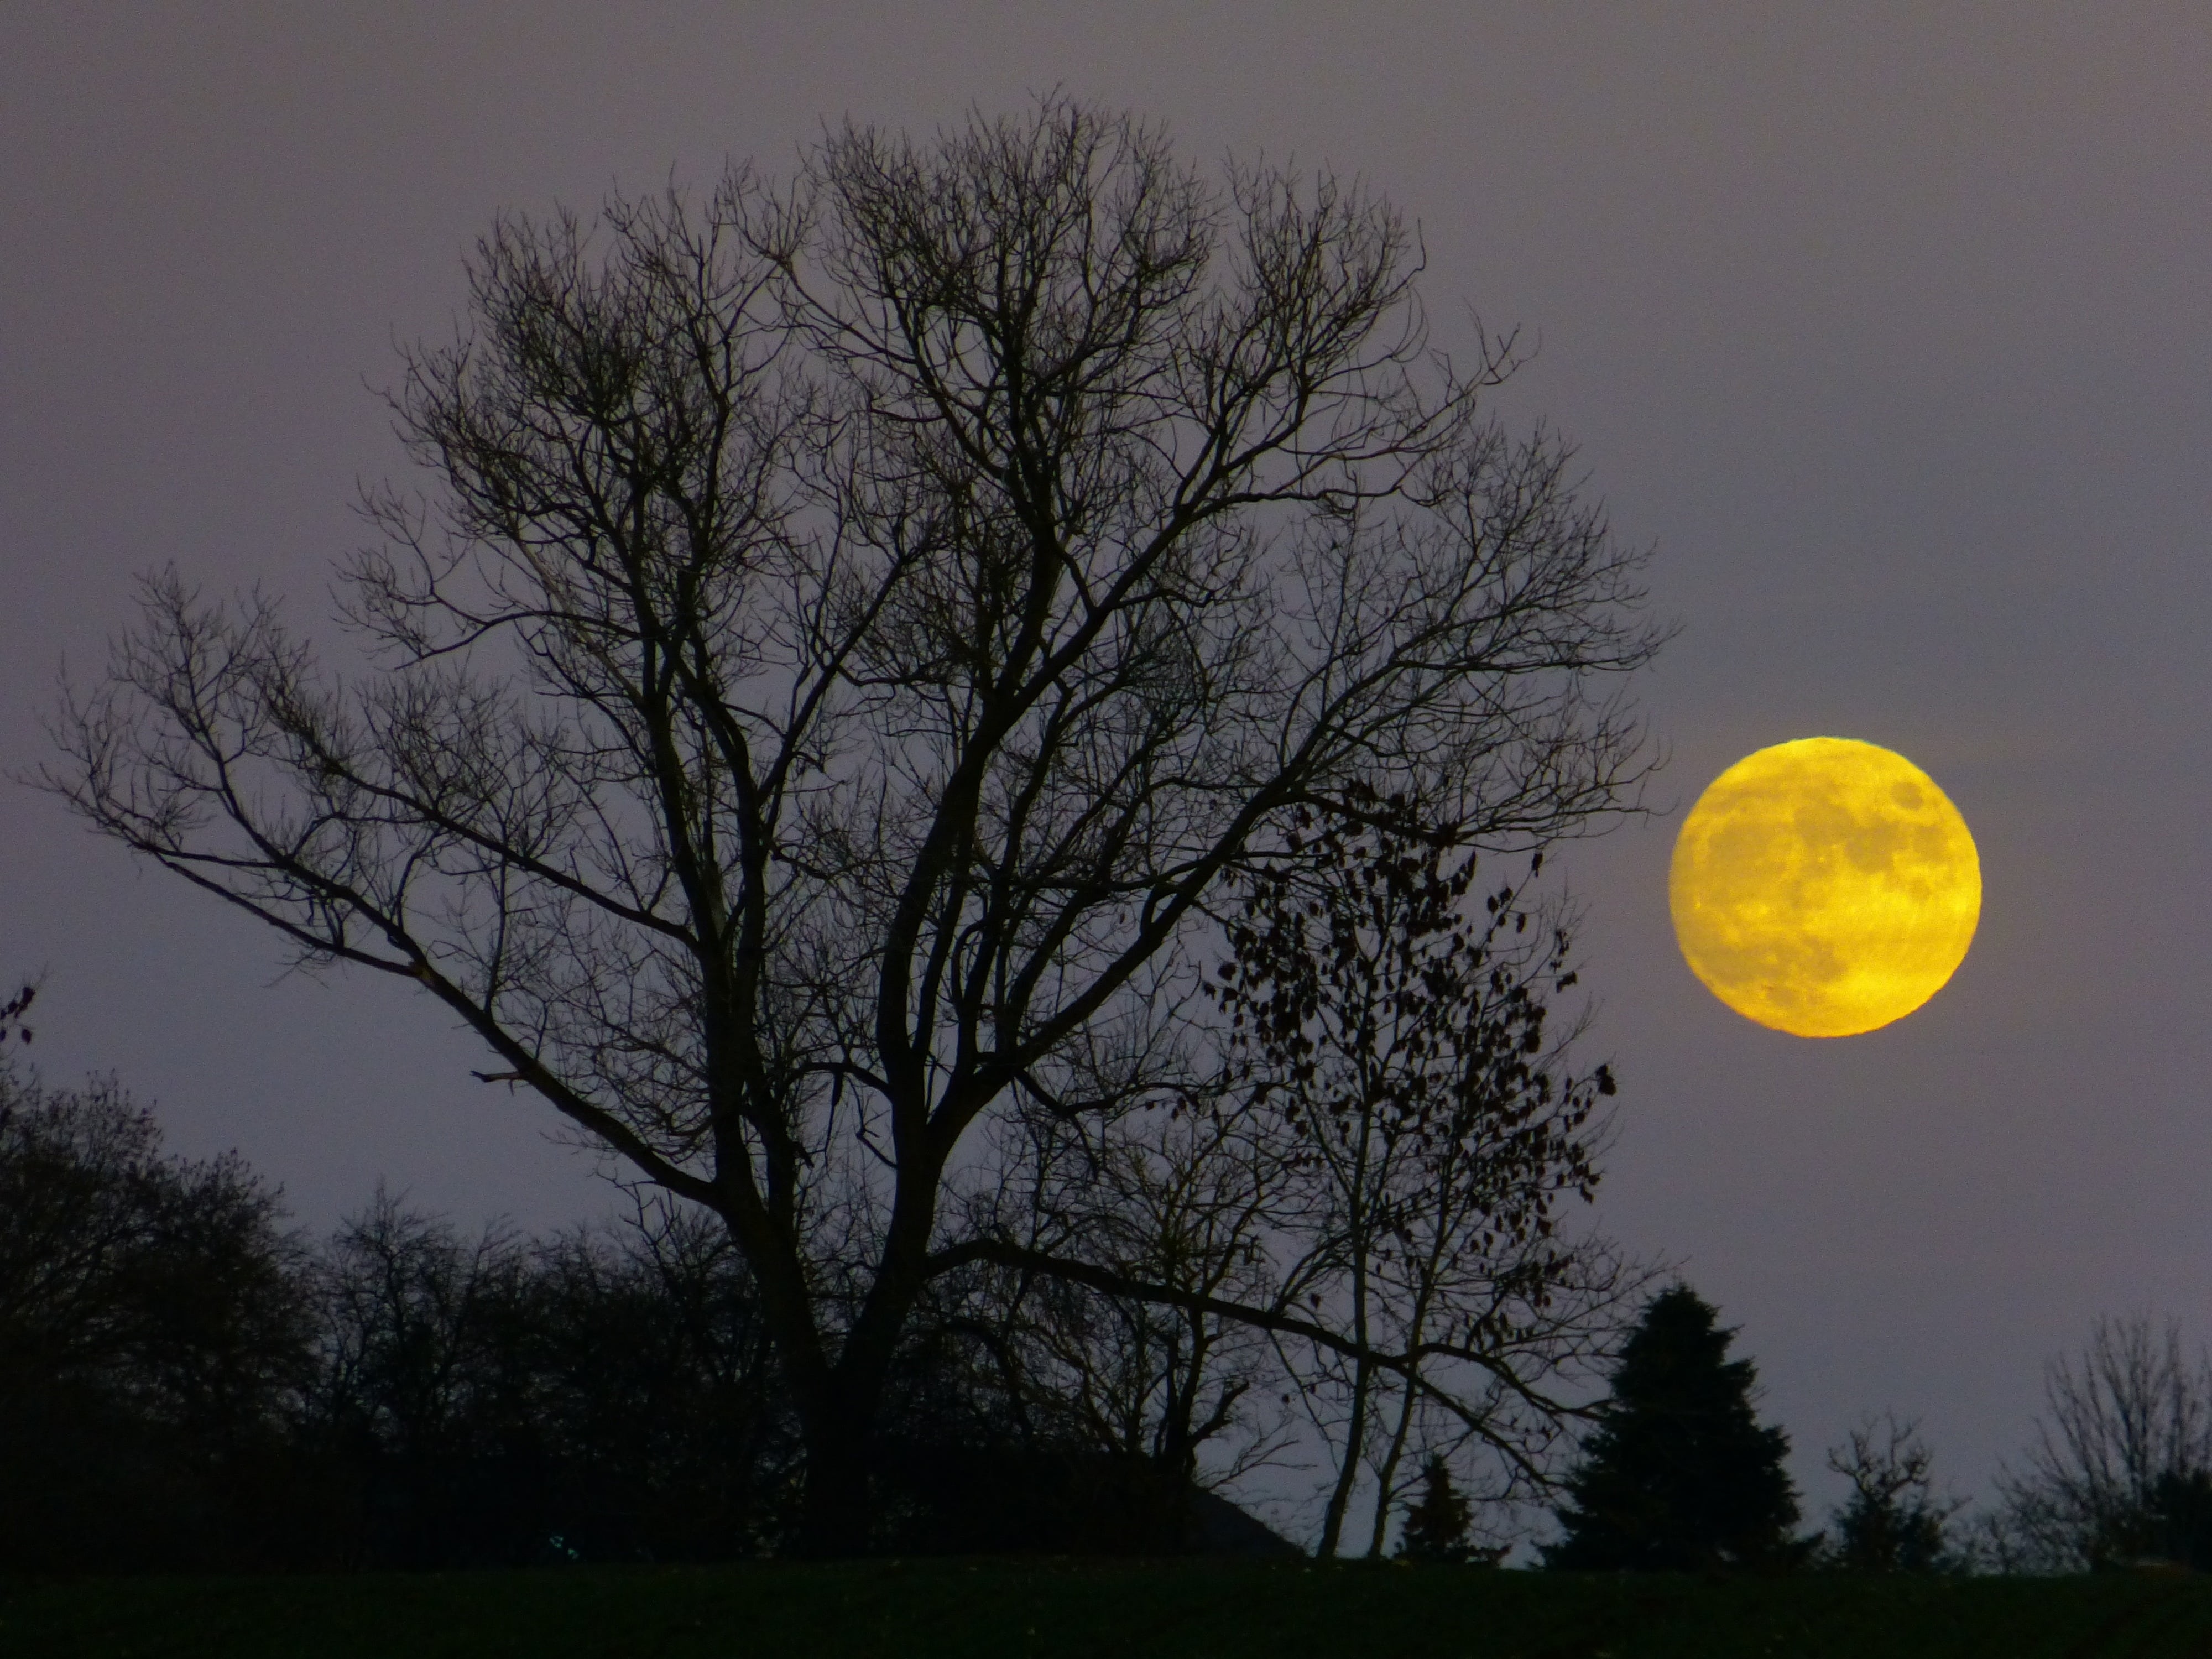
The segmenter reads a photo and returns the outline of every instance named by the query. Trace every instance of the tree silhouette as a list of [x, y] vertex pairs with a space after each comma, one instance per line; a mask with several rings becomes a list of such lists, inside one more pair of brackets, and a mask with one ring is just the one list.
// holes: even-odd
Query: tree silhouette
[[1933, 1455], [1917, 1435], [1917, 1424], [1887, 1413], [1878, 1419], [1870, 1416], [1850, 1431], [1845, 1442], [1828, 1451], [1828, 1468], [1851, 1481], [1852, 1496], [1832, 1512], [1836, 1536], [1824, 1546], [1823, 1559], [1846, 1571], [1877, 1572], [1926, 1572], [1944, 1571], [1954, 1563], [1945, 1523], [1964, 1504], [1934, 1497], [1929, 1474]]
[[2066, 1571], [2115, 1565], [2145, 1557], [2189, 1556], [2205, 1547], [2187, 1535], [2205, 1522], [2204, 1492], [2212, 1484], [2212, 1357], [2185, 1355], [2179, 1324], [2169, 1319], [2160, 1328], [2146, 1316], [2099, 1319], [2079, 1353], [2049, 1361], [2045, 1373], [2046, 1406], [2021, 1469], [2002, 1469], [1996, 1482], [2001, 1506], [1987, 1523], [1986, 1546], [2000, 1565], [2042, 1571]]
[[1423, 1466], [1419, 1500], [1409, 1510], [1400, 1547], [1401, 1557], [1415, 1561], [1458, 1563], [1468, 1558], [1468, 1533], [1470, 1519], [1468, 1501], [1455, 1490], [1448, 1466], [1441, 1455], [1431, 1455]]
[[233, 1565], [254, 1552], [259, 1477], [267, 1466], [281, 1412], [309, 1371], [312, 1317], [276, 1192], [234, 1155], [197, 1163], [164, 1152], [155, 1119], [108, 1079], [57, 1091], [0, 1056], [0, 1562], [12, 1571]]
[[1800, 1510], [1782, 1462], [1789, 1445], [1783, 1430], [1759, 1425], [1753, 1413], [1755, 1369], [1750, 1360], [1726, 1358], [1734, 1333], [1717, 1327], [1716, 1309], [1680, 1284], [1655, 1297], [1626, 1344], [1583, 1462], [1565, 1484], [1572, 1502], [1557, 1510], [1565, 1536], [1545, 1550], [1546, 1564], [1553, 1568], [1661, 1571], [1795, 1564], [1807, 1550], [1790, 1536]]
[[2154, 1546], [2157, 1557], [2200, 1572], [2212, 1570], [2212, 1472], [2199, 1468], [2185, 1473], [2166, 1472], [2154, 1485], [2151, 1508], [2155, 1519]]
[[[1370, 1467], [1377, 1485], [1367, 1553], [1378, 1557], [1429, 1431], [1488, 1447], [1511, 1489], [1531, 1479], [1567, 1412], [1553, 1383], [1617, 1333], [1622, 1309], [1644, 1285], [1599, 1238], [1560, 1230], [1561, 1212], [1592, 1196], [1612, 1069], [1569, 1065], [1580, 1021], [1548, 1027], [1552, 1000], [1576, 985], [1565, 926], [1510, 885], [1480, 890], [1474, 855], [1386, 830], [1326, 823], [1301, 826], [1317, 855], [1312, 869], [1255, 878], [1225, 930], [1231, 953], [1211, 991], [1230, 1024], [1223, 1042], [1236, 1078], [1290, 1158], [1269, 1224], [1291, 1292], [1356, 1336], [1361, 1356], [1284, 1348], [1304, 1399], [1341, 1402], [1330, 1446], [1337, 1464], [1316, 1553], [1338, 1554], [1356, 1481]], [[1406, 1357], [1394, 1367], [1364, 1356], [1379, 1349]]]
[[[1295, 813], [1347, 817], [1463, 846], [1536, 846], [1629, 805], [1643, 762], [1613, 678], [1651, 655], [1633, 572], [1551, 434], [1510, 438], [1476, 404], [1513, 366], [1510, 343], [1489, 340], [1459, 369], [1425, 343], [1414, 236], [1357, 185], [1243, 168], [1212, 189], [1145, 125], [1053, 98], [1029, 118], [974, 119], [926, 144], [851, 125], [824, 138], [787, 186], [735, 169], [702, 210], [675, 194], [495, 228], [473, 260], [469, 337], [409, 354], [394, 414], [430, 492], [378, 491], [366, 505], [386, 538], [340, 570], [341, 617], [382, 670], [341, 684], [268, 602], [209, 603], [173, 572], [155, 577], [103, 684], [69, 703], [54, 787], [100, 830], [264, 921], [303, 959], [416, 985], [497, 1056], [483, 1078], [528, 1089], [651, 1184], [718, 1215], [753, 1275], [803, 1422], [807, 1552], [855, 1553], [869, 1537], [870, 1446], [898, 1352], [933, 1281], [981, 1261], [1066, 1278], [1085, 1266], [965, 1225], [958, 1202], [1018, 1107], [1103, 1115], [1161, 1091], [1182, 1062], [1162, 1032], [1218, 925], [1208, 908], [1226, 882], [1302, 859], [1287, 838]], [[1195, 1307], [1194, 1291], [1093, 1277], [1094, 1287]], [[1292, 1335], [1314, 1323], [1264, 1306], [1237, 1316]]]

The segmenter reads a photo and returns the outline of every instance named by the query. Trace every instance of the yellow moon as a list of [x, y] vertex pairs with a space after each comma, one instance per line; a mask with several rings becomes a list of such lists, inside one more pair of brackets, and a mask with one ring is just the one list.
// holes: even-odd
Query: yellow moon
[[1900, 755], [1866, 742], [1814, 737], [1760, 750], [1727, 769], [1708, 787], [1684, 822], [1672, 856], [1668, 897], [1679, 944], [1692, 971], [1727, 1006], [1760, 1024], [1803, 1036], [1835, 1037], [1870, 1031], [1912, 1013], [1945, 985], [1967, 952], [1979, 917], [1981, 882], [1978, 853], [1962, 816], [1929, 776]]

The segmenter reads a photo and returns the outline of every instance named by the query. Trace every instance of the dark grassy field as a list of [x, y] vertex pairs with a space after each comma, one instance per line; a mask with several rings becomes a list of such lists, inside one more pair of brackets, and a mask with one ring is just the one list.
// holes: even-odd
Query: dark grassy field
[[896, 1656], [896, 1659], [1032, 1655], [1223, 1659], [1310, 1654], [1544, 1659], [1988, 1656], [1992, 1659], [2212, 1655], [2212, 1579], [2118, 1576], [2064, 1580], [1638, 1579], [1440, 1569], [926, 1561], [825, 1566], [585, 1569], [503, 1573], [0, 1583], [0, 1656], [154, 1659], [157, 1656], [526, 1656], [544, 1659], [606, 1656]]

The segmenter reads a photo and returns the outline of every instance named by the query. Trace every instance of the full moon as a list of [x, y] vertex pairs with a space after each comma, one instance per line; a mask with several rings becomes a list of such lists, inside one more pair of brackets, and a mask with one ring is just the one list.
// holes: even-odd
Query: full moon
[[1982, 887], [1977, 850], [1961, 815], [1929, 777], [1902, 756], [1866, 742], [1814, 737], [1759, 750], [1727, 769], [1707, 788], [1682, 824], [1670, 865], [1669, 902], [1679, 944], [1691, 970], [1729, 1007], [1764, 1026], [1804, 1036], [1839, 1037], [1870, 1031], [1912, 1013], [1943, 987], [1966, 954], [1978, 921]]

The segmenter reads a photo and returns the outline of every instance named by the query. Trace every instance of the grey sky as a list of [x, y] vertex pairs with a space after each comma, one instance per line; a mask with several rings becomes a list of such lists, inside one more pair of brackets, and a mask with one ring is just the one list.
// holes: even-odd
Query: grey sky
[[[2212, 771], [2202, 641], [2211, 633], [2212, 14], [2200, 4], [1247, 4], [583, 5], [10, 5], [0, 26], [0, 767], [35, 766], [57, 663], [96, 668], [137, 571], [168, 560], [216, 590], [258, 583], [319, 617], [331, 556], [356, 544], [355, 482], [400, 471], [373, 385], [393, 372], [392, 339], [445, 333], [462, 300], [461, 255], [494, 214], [714, 177], [727, 155], [781, 171], [826, 117], [925, 130], [1051, 88], [1165, 119], [1191, 158], [1266, 155], [1362, 174], [1420, 222], [1438, 330], [1464, 331], [1462, 301], [1541, 346], [1504, 404], [1574, 435], [1623, 536], [1656, 544], [1655, 599], [1684, 629], [1643, 690], [1676, 802], [1753, 747], [1823, 732], [1893, 746], [1933, 774], [1973, 827], [1987, 884], [1980, 939], [1952, 987], [1899, 1027], [1836, 1043], [1781, 1037], [1729, 1014], [1682, 968], [1666, 924], [1667, 820], [1565, 854], [1625, 1106], [1601, 1217], [1630, 1246], [1673, 1256], [1743, 1333], [1816, 1498], [1820, 1449], [1865, 1407], [1921, 1414], [1948, 1475], [1973, 1489], [2027, 1431], [2044, 1355], [2078, 1340], [2098, 1311], [2170, 1310], [2212, 1337], [2211, 1030]], [[550, 1226], [605, 1206], [587, 1160], [547, 1142], [547, 1113], [466, 1079], [479, 1054], [425, 1001], [353, 978], [277, 981], [270, 938], [78, 830], [45, 797], [0, 789], [0, 973], [49, 969], [36, 1047], [52, 1076], [114, 1069], [196, 1153], [236, 1146], [319, 1228], [386, 1177], [428, 1205]]]

